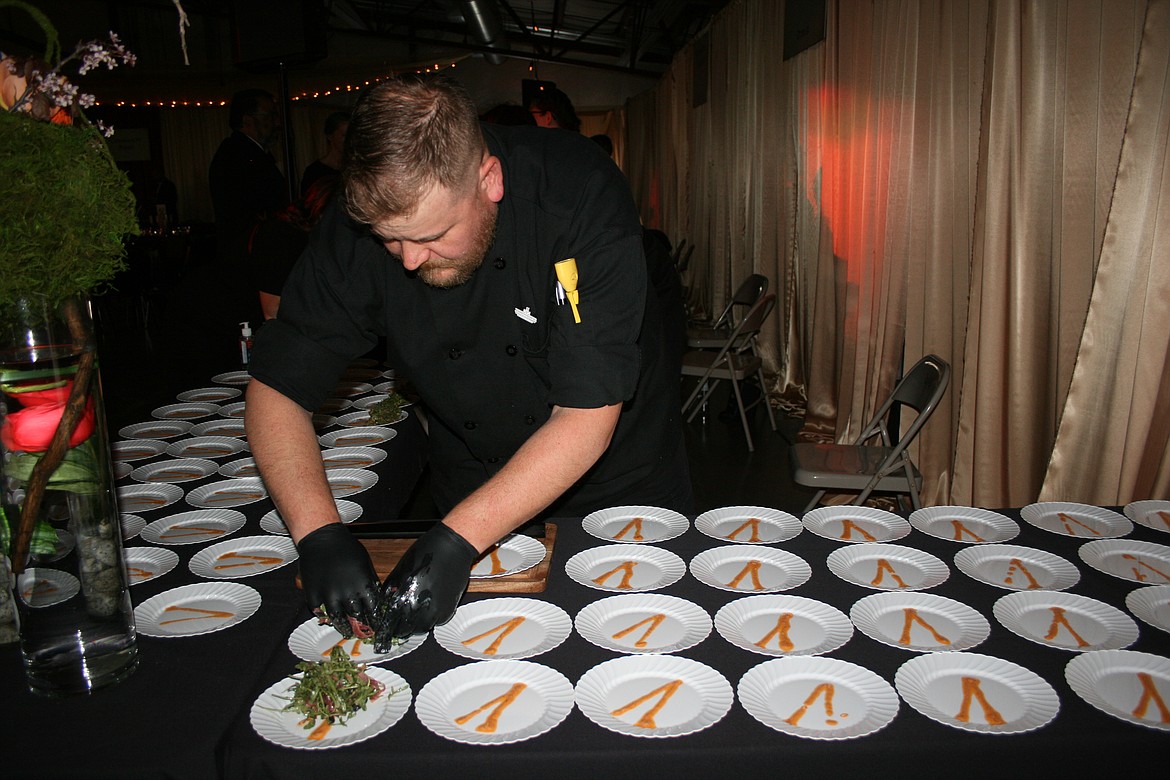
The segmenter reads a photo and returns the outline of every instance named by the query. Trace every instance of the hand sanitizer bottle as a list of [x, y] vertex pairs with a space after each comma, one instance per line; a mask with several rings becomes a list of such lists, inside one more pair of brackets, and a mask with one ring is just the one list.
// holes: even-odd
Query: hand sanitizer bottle
[[241, 322], [241, 326], [240, 347], [242, 364], [246, 367], [249, 363], [253, 344], [253, 337], [249, 322]]

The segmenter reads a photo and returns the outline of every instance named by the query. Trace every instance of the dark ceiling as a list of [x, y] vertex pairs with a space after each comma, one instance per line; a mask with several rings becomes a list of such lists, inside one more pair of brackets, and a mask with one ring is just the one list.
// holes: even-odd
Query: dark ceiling
[[335, 0], [331, 5], [329, 27], [340, 30], [354, 30], [403, 42], [465, 48], [489, 56], [503, 56], [627, 70], [649, 74], [662, 74], [680, 48], [697, 35], [729, 0]]
[[[85, 85], [107, 100], [219, 99], [236, 72], [266, 73], [286, 65], [302, 83], [296, 88], [315, 90], [314, 79], [325, 84], [351, 82], [362, 74], [390, 72], [467, 55], [492, 62], [553, 63], [656, 79], [666, 71], [675, 55], [708, 25], [731, 0], [178, 0], [33, 0], [56, 25], [66, 50], [77, 41], [99, 39], [113, 29], [138, 57], [138, 67], [110, 72], [99, 69], [86, 76]], [[28, 15], [12, 7], [0, 9], [0, 52], [40, 53], [45, 36]], [[179, 33], [179, 5], [191, 21], [185, 32], [185, 49]], [[307, 55], [287, 57], [283, 52], [303, 46]]]

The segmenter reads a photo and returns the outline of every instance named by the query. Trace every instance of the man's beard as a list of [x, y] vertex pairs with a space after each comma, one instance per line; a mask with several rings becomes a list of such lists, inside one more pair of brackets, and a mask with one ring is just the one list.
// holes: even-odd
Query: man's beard
[[467, 253], [460, 257], [452, 259], [431, 257], [416, 270], [417, 277], [430, 286], [444, 289], [458, 286], [467, 282], [482, 263], [494, 241], [498, 214], [498, 205], [490, 202], [490, 208], [485, 208], [475, 232], [472, 244]]

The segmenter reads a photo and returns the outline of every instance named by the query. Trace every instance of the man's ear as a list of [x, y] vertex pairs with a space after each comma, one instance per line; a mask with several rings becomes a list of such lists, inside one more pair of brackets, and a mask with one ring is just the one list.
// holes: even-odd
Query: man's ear
[[497, 203], [501, 201], [504, 195], [504, 185], [501, 160], [493, 155], [489, 155], [484, 158], [480, 168], [480, 188], [491, 201]]

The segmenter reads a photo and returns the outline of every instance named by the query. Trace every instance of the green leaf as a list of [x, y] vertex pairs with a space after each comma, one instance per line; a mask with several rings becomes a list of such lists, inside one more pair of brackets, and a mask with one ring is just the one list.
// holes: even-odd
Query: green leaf
[[[47, 487], [51, 489], [64, 490], [81, 494], [90, 494], [97, 493], [101, 487], [97, 469], [98, 461], [95, 455], [92, 438], [67, 451], [61, 463], [48, 480]], [[4, 467], [3, 472], [7, 477], [26, 483], [43, 453], [21, 453], [14, 455]]]

